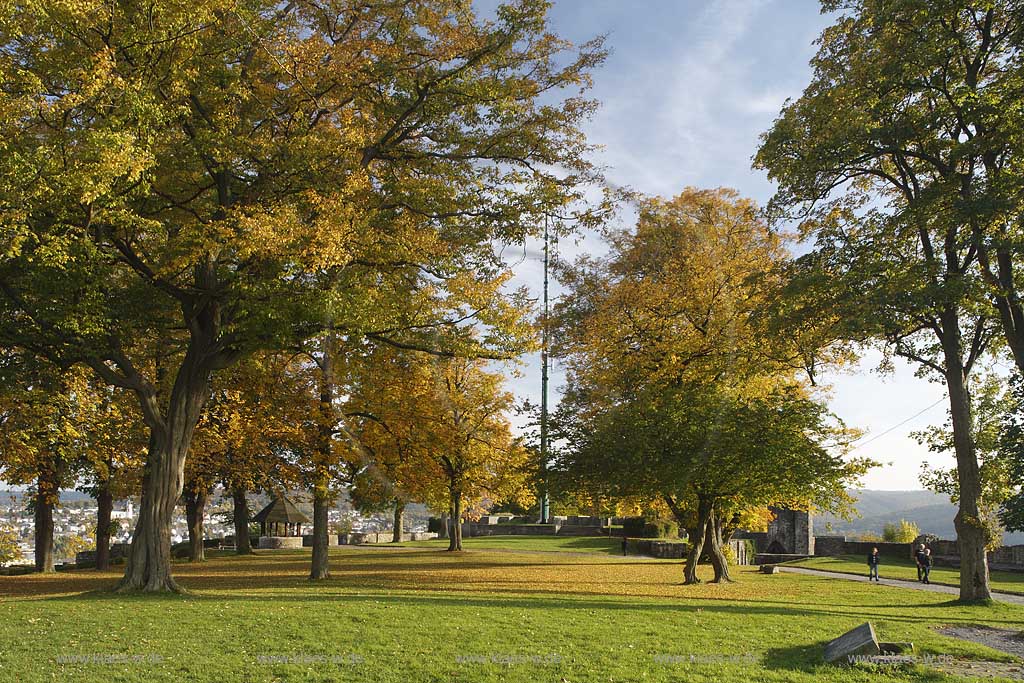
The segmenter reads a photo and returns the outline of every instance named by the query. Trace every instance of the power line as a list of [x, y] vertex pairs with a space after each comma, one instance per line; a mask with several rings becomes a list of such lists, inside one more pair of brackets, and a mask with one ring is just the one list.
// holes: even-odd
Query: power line
[[937, 405], [945, 401], [945, 396], [925, 408], [895, 425], [876, 435], [864, 442], [852, 448], [849, 452], [852, 452], [867, 445], [904, 425], [920, 416]]

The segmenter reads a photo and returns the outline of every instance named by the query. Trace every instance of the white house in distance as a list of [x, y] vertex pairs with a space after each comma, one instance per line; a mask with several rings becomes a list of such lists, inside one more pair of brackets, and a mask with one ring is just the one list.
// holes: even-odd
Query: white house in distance
[[130, 499], [126, 501], [125, 510], [112, 510], [111, 515], [111, 519], [119, 519], [132, 520], [134, 517], [133, 503]]

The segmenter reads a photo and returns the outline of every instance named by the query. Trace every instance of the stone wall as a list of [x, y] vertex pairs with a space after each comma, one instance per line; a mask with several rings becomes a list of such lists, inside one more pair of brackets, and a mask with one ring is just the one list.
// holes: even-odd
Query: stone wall
[[299, 549], [303, 547], [303, 538], [299, 536], [292, 536], [288, 537], [280, 536], [260, 536], [258, 548], [262, 549]]
[[817, 536], [815, 539], [815, 555], [820, 556], [838, 556], [846, 554], [845, 547], [847, 541], [845, 536]]
[[462, 529], [463, 537], [499, 536], [508, 535], [556, 535], [558, 531], [558, 526], [554, 524], [482, 524], [475, 522], [465, 522]]
[[499, 514], [482, 516], [476, 521], [463, 523], [463, 537], [509, 535], [551, 535], [574, 536], [598, 536], [606, 534], [606, 527], [611, 523], [611, 519], [592, 516], [554, 516], [549, 524], [532, 523], [526, 518]]
[[[904, 559], [913, 559], [915, 543], [894, 543], [867, 541], [853, 541], [841, 536], [825, 536], [815, 538], [815, 556], [867, 555], [876, 546], [881, 556]], [[1024, 544], [1013, 546], [1003, 546], [987, 554], [990, 569], [1009, 571], [1024, 571]], [[947, 566], [958, 567], [960, 563], [958, 543], [953, 540], [935, 540], [925, 543], [931, 550], [934, 564], [938, 566]]]
[[[125, 543], [112, 543], [110, 546], [110, 553], [109, 555], [111, 562], [116, 564], [122, 562], [127, 556], [131, 544]], [[82, 568], [94, 567], [96, 562], [96, 550], [88, 550], [76, 553], [75, 560], [76, 567], [84, 567]]]
[[[351, 532], [336, 535], [338, 544], [347, 545], [378, 544], [391, 543], [393, 538], [393, 533], [390, 531], [382, 532]], [[408, 532], [401, 535], [401, 542], [428, 540], [438, 538], [438, 534], [433, 532]]]
[[843, 545], [842, 552], [835, 553], [841, 555], [863, 555], [866, 563], [866, 558], [873, 548], [877, 547], [879, 551], [879, 556], [903, 559], [913, 559], [913, 543], [898, 543], [867, 541], [846, 541]]
[[989, 554], [989, 560], [990, 568], [1000, 569], [1005, 568], [1019, 570], [1024, 568], [1024, 545], [1016, 545], [1014, 546], [1003, 546], [994, 551]]
[[[314, 537], [312, 534], [302, 535], [302, 547], [312, 547]], [[328, 546], [335, 546], [339, 545], [339, 539], [338, 535], [332, 534], [327, 534], [327, 542]]]
[[777, 508], [771, 508], [775, 518], [769, 523], [764, 549], [758, 548], [760, 552], [810, 555], [814, 553], [814, 545], [813, 522], [809, 512]]
[[[636, 538], [628, 538], [628, 546], [630, 554], [639, 554], [664, 559], [686, 559], [689, 545], [686, 541], [679, 541]], [[736, 565], [747, 565], [752, 563], [754, 558], [748, 555], [746, 541], [739, 539], [731, 539], [727, 544], [731, 552]]]
[[765, 532], [752, 532], [744, 530], [737, 530], [733, 535], [733, 539], [746, 539], [752, 541], [755, 548], [755, 552], [761, 553], [766, 551], [768, 543], [767, 540], [769, 535]]

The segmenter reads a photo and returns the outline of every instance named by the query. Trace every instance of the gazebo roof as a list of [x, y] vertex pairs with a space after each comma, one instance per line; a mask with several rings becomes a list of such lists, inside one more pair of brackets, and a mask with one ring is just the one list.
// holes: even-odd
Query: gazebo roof
[[289, 500], [285, 496], [276, 497], [273, 501], [253, 517], [253, 521], [263, 523], [309, 523], [309, 519]]

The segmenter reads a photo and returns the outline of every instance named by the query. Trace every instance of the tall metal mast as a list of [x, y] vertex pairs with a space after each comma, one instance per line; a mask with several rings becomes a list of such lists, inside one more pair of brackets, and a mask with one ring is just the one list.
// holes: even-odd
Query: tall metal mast
[[549, 331], [548, 327], [549, 313], [549, 242], [548, 219], [545, 217], [544, 230], [543, 277], [542, 349], [541, 351], [542, 371], [540, 434], [542, 488], [540, 500], [540, 523], [546, 524], [550, 522], [550, 503], [547, 478], [548, 455], [548, 365]]

